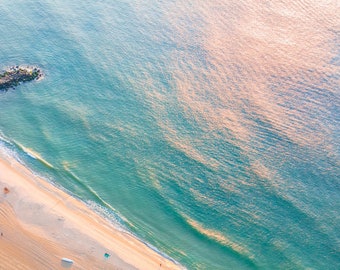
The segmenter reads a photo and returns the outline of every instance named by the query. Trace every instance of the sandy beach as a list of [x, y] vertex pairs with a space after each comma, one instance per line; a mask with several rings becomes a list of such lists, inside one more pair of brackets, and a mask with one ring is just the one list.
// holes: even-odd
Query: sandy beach
[[[90, 209], [83, 203], [44, 180], [35, 176], [16, 160], [2, 157], [0, 161], [0, 254], [0, 269], [65, 269], [61, 261], [62, 257], [73, 260], [72, 269], [145, 269], [149, 270], [168, 269], [182, 269], [182, 267], [163, 257], [129, 234], [116, 228], [99, 215]], [[105, 253], [110, 254], [108, 258], [104, 257]]]

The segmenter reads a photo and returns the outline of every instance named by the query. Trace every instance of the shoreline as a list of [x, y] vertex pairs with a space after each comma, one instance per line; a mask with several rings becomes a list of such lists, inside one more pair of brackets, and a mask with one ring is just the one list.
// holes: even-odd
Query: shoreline
[[[170, 259], [156, 251], [146, 243], [129, 233], [117, 228], [83, 202], [74, 197], [33, 173], [18, 161], [11, 157], [0, 148], [0, 233], [0, 259], [5, 263], [0, 269], [18, 269], [18, 267], [25, 269], [64, 269], [61, 265], [61, 259], [66, 257], [74, 261], [72, 269], [145, 269], [149, 270], [156, 269], [186, 269]], [[105, 258], [106, 252], [110, 257]]]

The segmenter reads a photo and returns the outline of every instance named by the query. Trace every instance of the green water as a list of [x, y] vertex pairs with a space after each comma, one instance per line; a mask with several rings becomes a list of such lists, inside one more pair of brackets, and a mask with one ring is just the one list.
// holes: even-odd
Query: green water
[[339, 160], [339, 51], [335, 2], [291, 1], [260, 3], [253, 1], [96, 1], [1, 1], [0, 6], [0, 63], [3, 68], [18, 64], [38, 65], [45, 73], [44, 80], [25, 84], [0, 95], [0, 146], [30, 167], [34, 172], [59, 185], [143, 240], [189, 269], [336, 269], [340, 268], [339, 247], [339, 211], [340, 207]]

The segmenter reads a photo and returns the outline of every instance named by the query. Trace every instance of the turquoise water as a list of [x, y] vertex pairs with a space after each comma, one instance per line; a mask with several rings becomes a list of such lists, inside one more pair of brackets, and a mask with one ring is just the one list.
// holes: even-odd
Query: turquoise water
[[225, 1], [135, 1], [131, 0], [111, 1], [4, 1], [0, 3], [0, 62], [2, 68], [18, 64], [38, 65], [46, 73], [43, 81], [24, 84], [0, 95], [0, 146], [9, 151], [38, 174], [59, 185], [101, 211], [146, 242], [189, 269], [340, 269], [339, 94], [339, 18], [337, 14], [337, 1]]

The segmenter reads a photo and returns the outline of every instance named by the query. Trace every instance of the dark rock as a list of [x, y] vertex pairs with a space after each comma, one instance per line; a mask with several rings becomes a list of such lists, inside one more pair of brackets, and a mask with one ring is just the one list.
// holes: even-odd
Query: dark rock
[[41, 70], [35, 67], [26, 67], [26, 68], [18, 66], [15, 66], [11, 67], [2, 73], [0, 73], [0, 91], [6, 91], [10, 88], [14, 88], [20, 84], [20, 83], [35, 80], [41, 77], [42, 75]]

